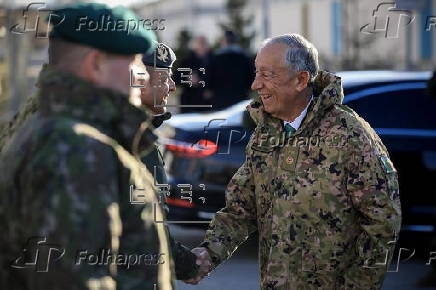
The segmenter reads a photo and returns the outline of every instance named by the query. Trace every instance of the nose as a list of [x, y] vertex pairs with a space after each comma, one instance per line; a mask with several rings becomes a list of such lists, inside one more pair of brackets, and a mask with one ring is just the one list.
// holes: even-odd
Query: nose
[[255, 91], [260, 89], [261, 87], [262, 89], [262, 83], [258, 78], [257, 76], [256, 76], [251, 86], [251, 89]]
[[169, 91], [171, 92], [175, 92], [176, 90], [176, 86], [174, 81], [170, 76], [169, 81]]

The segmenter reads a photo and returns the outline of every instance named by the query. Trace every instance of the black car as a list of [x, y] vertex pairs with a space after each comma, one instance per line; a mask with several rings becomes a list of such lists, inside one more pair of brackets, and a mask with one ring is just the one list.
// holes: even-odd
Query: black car
[[[342, 77], [345, 96], [344, 103], [351, 107], [371, 125], [379, 135], [388, 149], [398, 171], [403, 215], [403, 231], [412, 231], [435, 232], [436, 207], [436, 99], [427, 94], [427, 81], [431, 76], [431, 72], [361, 71], [337, 73]], [[187, 223], [206, 222], [212, 218], [215, 212], [225, 206], [224, 192], [229, 181], [244, 160], [245, 149], [253, 129], [249, 124], [245, 107], [249, 104], [248, 99], [221, 111], [206, 113], [179, 114], [168, 120], [158, 133], [165, 148], [164, 153], [165, 165], [169, 173], [170, 194], [167, 199], [170, 209], [168, 220], [175, 223]]]

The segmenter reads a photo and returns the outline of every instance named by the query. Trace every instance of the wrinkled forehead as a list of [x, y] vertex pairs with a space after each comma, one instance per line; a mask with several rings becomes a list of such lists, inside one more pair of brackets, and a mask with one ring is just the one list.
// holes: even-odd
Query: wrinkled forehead
[[261, 47], [258, 52], [255, 60], [255, 64], [257, 69], [276, 67], [281, 67], [285, 66], [285, 54], [287, 50], [287, 45], [280, 43], [268, 43]]

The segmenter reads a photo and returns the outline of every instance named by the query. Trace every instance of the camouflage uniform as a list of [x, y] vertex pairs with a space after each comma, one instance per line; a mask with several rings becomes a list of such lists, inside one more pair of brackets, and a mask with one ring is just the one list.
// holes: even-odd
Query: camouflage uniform
[[25, 103], [18, 111], [9, 122], [4, 122], [6, 123], [1, 124], [0, 131], [0, 152], [1, 152], [6, 143], [10, 140], [15, 131], [22, 125], [29, 115], [30, 115], [37, 111], [38, 105], [37, 95], [32, 95], [27, 98]]
[[[171, 251], [174, 258], [175, 270], [177, 280], [186, 280], [195, 277], [197, 273], [196, 256], [186, 247], [179, 242], [173, 239], [170, 233], [168, 228], [167, 230], [169, 235], [170, 241]], [[142, 158], [142, 162], [146, 165], [147, 169], [154, 175], [154, 171], [156, 174], [154, 177], [155, 182], [160, 185], [168, 183], [167, 178], [164, 167], [164, 162], [160, 151], [158, 147], [154, 144], [151, 151], [147, 155]], [[165, 196], [162, 196], [162, 200], [165, 201]]]
[[398, 233], [400, 229], [401, 217], [397, 174], [388, 156], [387, 150], [371, 127], [350, 108], [342, 104], [343, 96], [340, 78], [321, 70], [315, 80], [314, 97], [304, 121], [298, 130], [291, 136], [285, 136], [282, 121], [266, 113], [259, 101], [253, 101], [247, 108], [257, 126], [246, 148], [246, 160], [230, 181], [226, 193], [226, 207], [219, 211], [211, 223], [202, 246], [208, 247], [215, 266], [229, 258], [238, 246], [254, 231], [259, 231], [259, 250], [261, 281], [261, 289], [333, 289], [380, 289], [388, 266], [375, 263], [389, 263]]
[[[109, 89], [98, 88], [69, 74], [47, 68], [41, 72], [39, 81], [38, 112], [29, 117], [3, 149], [0, 161], [0, 223], [3, 233], [0, 238], [1, 289], [154, 289], [154, 283], [161, 289], [170, 290], [174, 288], [174, 269], [167, 234], [164, 223], [155, 223], [154, 218], [163, 220], [165, 216], [158, 202], [151, 175], [133, 152], [146, 151], [157, 138], [147, 129], [142, 131], [150, 122], [149, 116], [129, 103], [127, 97]], [[20, 255], [21, 247], [32, 236], [46, 237], [48, 243], [55, 244], [65, 249], [65, 255], [59, 260], [54, 262], [47, 273], [36, 272], [32, 269], [12, 269], [8, 264]], [[96, 253], [103, 249], [110, 250], [112, 254], [143, 256], [141, 264], [126, 266], [122, 259], [115, 263], [105, 262], [94, 265], [83, 262], [77, 266], [77, 256], [80, 250]], [[129, 198], [130, 185], [142, 190], [145, 196], [142, 204], [131, 204]], [[157, 205], [154, 212], [153, 205]]]
[[[174, 261], [176, 278], [180, 280], [185, 280], [195, 277], [197, 273], [197, 268], [195, 255], [191, 253], [189, 249], [176, 240], [174, 240], [166, 226], [167, 233], [168, 233], [171, 251]], [[15, 115], [11, 121], [7, 123], [4, 127], [0, 129], [0, 153], [3, 147], [10, 141], [13, 135], [23, 124], [31, 116], [38, 111], [39, 106], [38, 101], [37, 94], [29, 96], [25, 103]], [[154, 175], [154, 167], [156, 167], [156, 175], [154, 178], [157, 184], [167, 184], [167, 179], [161, 154], [156, 144], [152, 144], [148, 149], [145, 156], [141, 157], [141, 160], [152, 175]], [[42, 71], [46, 70], [48, 65], [44, 65]], [[158, 124], [162, 124], [162, 120], [155, 123]]]

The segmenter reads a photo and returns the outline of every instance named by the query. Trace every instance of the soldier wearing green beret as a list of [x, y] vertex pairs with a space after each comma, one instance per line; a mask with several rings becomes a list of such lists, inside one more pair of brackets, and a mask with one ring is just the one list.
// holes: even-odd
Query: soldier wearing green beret
[[[141, 162], [139, 153], [152, 149], [156, 138], [151, 131], [152, 116], [129, 103], [130, 85], [130, 69], [141, 65], [140, 54], [154, 50], [154, 35], [140, 27], [132, 31], [123, 28], [94, 30], [92, 25], [75, 27], [86, 19], [101, 19], [102, 15], [117, 23], [140, 22], [132, 12], [122, 7], [110, 9], [102, 4], [79, 3], [54, 11], [53, 26], [49, 41], [49, 64], [42, 69], [38, 81], [38, 94], [8, 128], [6, 139], [12, 138], [4, 143], [0, 157], [0, 225], [4, 232], [0, 238], [0, 289], [151, 289], [174, 290], [174, 268], [167, 229], [163, 223], [155, 223], [153, 219], [163, 220], [165, 216], [153, 184], [153, 177]], [[141, 202], [131, 203], [132, 194], [140, 190], [142, 194]]]

